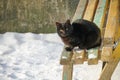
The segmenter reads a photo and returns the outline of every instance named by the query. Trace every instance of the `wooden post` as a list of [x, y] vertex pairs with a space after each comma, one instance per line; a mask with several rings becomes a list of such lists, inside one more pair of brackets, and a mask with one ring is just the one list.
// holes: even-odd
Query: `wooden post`
[[64, 65], [63, 68], [63, 78], [62, 76], [63, 79], [61, 80], [72, 80], [73, 68], [73, 64], [71, 63], [68, 65]]

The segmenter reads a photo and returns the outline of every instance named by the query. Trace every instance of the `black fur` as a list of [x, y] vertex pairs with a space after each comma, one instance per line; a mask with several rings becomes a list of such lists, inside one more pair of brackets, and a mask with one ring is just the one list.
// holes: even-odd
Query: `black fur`
[[78, 20], [74, 21], [71, 25], [70, 20], [68, 20], [64, 23], [62, 23], [56, 22], [57, 30], [58, 35], [60, 36], [65, 45], [69, 46], [67, 47], [66, 48], [67, 51], [71, 51], [74, 47], [79, 47], [81, 49], [88, 49], [93, 48], [99, 46], [100, 46], [101, 42], [101, 34], [100, 30], [97, 26], [97, 25], [92, 22], [91, 22], [87, 20], [81, 19], [76, 19]]

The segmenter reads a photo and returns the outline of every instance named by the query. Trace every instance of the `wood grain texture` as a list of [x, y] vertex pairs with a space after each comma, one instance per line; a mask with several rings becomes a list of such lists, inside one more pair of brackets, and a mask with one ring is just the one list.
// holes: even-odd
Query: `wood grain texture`
[[[114, 71], [118, 64], [120, 60], [120, 44], [119, 42], [117, 46], [113, 52], [114, 53], [109, 56], [109, 60], [109, 61], [106, 65], [102, 72], [99, 80], [111, 80], [111, 77]], [[109, 49], [108, 51], [108, 55], [109, 55]], [[111, 48], [110, 46], [110, 50], [112, 50]], [[112, 52], [113, 51], [111, 51], [111, 52]], [[108, 57], [108, 56], [107, 56], [107, 57]]]
[[116, 47], [115, 50], [114, 50], [112, 55], [111, 56], [111, 57], [120, 59], [120, 42], [119, 42]]
[[[84, 12], [85, 14], [86, 7], [88, 3], [88, 0], [80, 0], [80, 1], [77, 8], [72, 20], [72, 22], [77, 19], [79, 19], [83, 18]], [[84, 50], [80, 51], [83, 53], [78, 54], [80, 53], [74, 53], [72, 59], [73, 64], [79, 64], [77, 63], [81, 64], [80, 63], [82, 64], [84, 60], [84, 56], [85, 54]], [[83, 58], [77, 58], [81, 56]]]
[[105, 20], [107, 19], [105, 19], [107, 15], [106, 14], [108, 10], [109, 0], [99, 0], [99, 1], [95, 15], [93, 22], [95, 22], [102, 31], [101, 27], [102, 29], [105, 23]]
[[[104, 7], [104, 11], [100, 11], [102, 15], [103, 14], [101, 21], [100, 22], [101, 35], [103, 39], [104, 33], [105, 32], [106, 21], [107, 21], [107, 14], [108, 14], [108, 10], [109, 10], [109, 4], [110, 4], [110, 0], [105, 0], [105, 4], [104, 3], [101, 3], [104, 4], [105, 7]], [[102, 0], [101, 0], [102, 1]], [[104, 1], [104, 0], [103, 1]], [[102, 6], [101, 7], [102, 7]]]
[[67, 51], [64, 49], [61, 56], [60, 63], [62, 65], [67, 65], [71, 63], [71, 59], [73, 54], [72, 52]]
[[115, 69], [118, 64], [118, 63], [120, 60], [120, 59], [111, 59], [105, 66], [103, 70], [99, 79], [100, 80], [111, 80], [111, 77]]
[[95, 11], [99, 0], [89, 0], [85, 13], [83, 17], [83, 19], [85, 19], [91, 21], [93, 20]]
[[108, 13], [108, 18], [106, 26], [106, 30], [105, 33], [104, 38], [112, 39], [112, 41], [114, 41], [115, 35], [116, 30], [119, 24], [119, 13], [118, 15], [119, 9], [119, 0], [111, 0], [110, 4], [109, 15]]
[[72, 53], [74, 53], [72, 59], [72, 63], [75, 64], [83, 64], [84, 63], [85, 55], [85, 51], [84, 50], [80, 50], [76, 51], [76, 50]]
[[[118, 17], [119, 19], [119, 13], [120, 15], [119, 10], [120, 3], [119, 5], [119, 0], [111, 0], [110, 5], [109, 13], [108, 15], [108, 19], [106, 27], [105, 35], [104, 38], [112, 39], [111, 42], [107, 43], [109, 44], [113, 43], [113, 42], [115, 39], [116, 34], [119, 35], [120, 35], [120, 34], [117, 34], [120, 33], [117, 27], [119, 27], [119, 23], [120, 25], [119, 21]], [[107, 57], [108, 57], [107, 60], [108, 62], [105, 66], [103, 70], [99, 79], [100, 80], [111, 80], [111, 77], [115, 69], [118, 64], [118, 63], [120, 60], [118, 57], [120, 56], [119, 54], [120, 52], [120, 43], [117, 44], [119, 45], [115, 48], [114, 52], [112, 46], [106, 46], [106, 44], [104, 48], [103, 46], [102, 53], [101, 55], [103, 55]], [[117, 31], [119, 32], [116, 33], [116, 31]], [[118, 36], [117, 39], [119, 38]], [[113, 55], [112, 53], [113, 51]]]
[[[104, 46], [102, 50], [101, 57], [104, 57], [100, 59], [103, 61], [109, 61], [109, 56], [110, 56], [112, 52], [111, 51], [113, 50], [113, 46], [115, 38], [115, 35], [118, 35], [115, 33], [119, 32], [117, 30], [119, 26], [120, 22], [119, 24], [119, 18], [118, 20], [119, 16], [119, 13], [120, 15], [119, 10], [119, 0], [111, 0], [110, 5], [109, 11], [108, 18], [107, 22], [106, 27], [104, 38], [104, 43], [103, 41]], [[106, 55], [106, 59], [105, 57]]]
[[101, 59], [103, 61], [108, 61], [106, 62], [110, 61], [110, 56], [111, 56], [113, 51], [113, 47], [104, 47], [102, 48]]
[[62, 80], [72, 80], [73, 68], [73, 64], [72, 63], [68, 65], [64, 65], [63, 68], [63, 75]]
[[81, 19], [83, 16], [88, 2], [88, 0], [80, 0], [75, 13], [72, 19], [72, 22], [76, 20], [77, 19]]
[[[92, 21], [94, 19], [94, 21], [96, 22], [96, 24], [99, 24], [97, 23], [98, 20], [97, 19], [95, 21], [94, 16], [96, 12], [96, 7], [97, 7], [98, 3], [99, 0], [89, 0], [85, 13], [84, 13], [84, 16], [83, 19], [89, 20], [89, 21]], [[98, 63], [98, 59], [97, 58], [98, 58], [98, 48], [97, 49], [90, 49], [90, 50], [88, 50], [88, 63], [89, 65], [96, 64]], [[93, 55], [93, 56], [96, 56], [97, 57], [91, 58], [89, 56]], [[96, 14], [96, 18], [98, 17]], [[100, 15], [99, 16], [100, 17]], [[91, 51], [93, 51], [91, 52]], [[97, 12], [98, 13], [98, 12]], [[96, 55], [97, 55], [97, 56]]]

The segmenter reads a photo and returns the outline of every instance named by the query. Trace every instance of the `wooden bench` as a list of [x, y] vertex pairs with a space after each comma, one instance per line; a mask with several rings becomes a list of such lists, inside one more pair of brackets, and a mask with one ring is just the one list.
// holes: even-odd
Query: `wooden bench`
[[112, 74], [116, 67], [119, 61], [119, 58], [115, 58], [111, 56], [113, 55], [111, 54], [120, 53], [120, 45], [119, 43], [115, 49], [113, 49], [114, 42], [118, 40], [120, 37], [120, 8], [119, 10], [120, 3], [119, 5], [120, 1], [118, 0], [80, 0], [77, 8], [73, 18], [72, 17], [72, 22], [77, 19], [83, 18], [84, 19], [88, 19], [86, 20], [92, 21], [98, 25], [101, 31], [102, 39], [102, 44], [101, 49], [97, 47], [98, 48], [91, 49], [86, 52], [85, 50], [74, 50], [70, 52], [65, 51], [65, 49], [63, 50], [60, 61], [60, 64], [63, 65], [63, 75], [62, 80], [72, 80], [73, 69], [73, 65], [76, 64], [83, 64], [86, 60], [88, 63], [88, 65], [98, 64], [98, 60], [102, 60], [103, 62], [107, 62], [104, 68], [101, 73], [99, 80], [111, 80], [111, 78]]

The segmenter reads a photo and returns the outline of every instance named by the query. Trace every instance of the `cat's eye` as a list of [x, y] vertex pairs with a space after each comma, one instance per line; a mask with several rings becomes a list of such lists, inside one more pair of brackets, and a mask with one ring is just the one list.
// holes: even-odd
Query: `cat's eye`
[[67, 31], [70, 29], [66, 28]]

